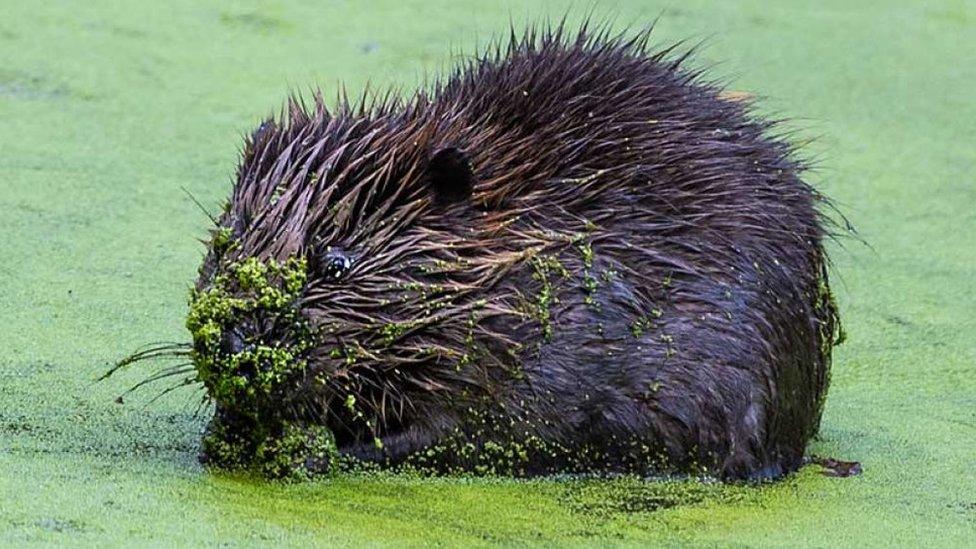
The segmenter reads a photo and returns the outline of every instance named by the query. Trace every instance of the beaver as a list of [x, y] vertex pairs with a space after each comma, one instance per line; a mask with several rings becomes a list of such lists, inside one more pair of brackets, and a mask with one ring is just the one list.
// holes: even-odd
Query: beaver
[[753, 114], [751, 100], [734, 97], [687, 65], [688, 52], [649, 49], [650, 30], [626, 36], [558, 25], [507, 38], [409, 98], [376, 94], [328, 108], [318, 92], [310, 102], [293, 97], [279, 116], [266, 119], [246, 141], [230, 198], [217, 218], [191, 299], [187, 324], [194, 342], [177, 353], [190, 358], [188, 383], [202, 383], [216, 410], [203, 439], [201, 460], [222, 467], [258, 466], [270, 476], [305, 476], [330, 471], [347, 460], [436, 471], [526, 476], [565, 473], [707, 474], [723, 479], [774, 479], [800, 467], [808, 440], [818, 431], [838, 324], [823, 245], [829, 226], [825, 198], [801, 179], [806, 167], [774, 121]]

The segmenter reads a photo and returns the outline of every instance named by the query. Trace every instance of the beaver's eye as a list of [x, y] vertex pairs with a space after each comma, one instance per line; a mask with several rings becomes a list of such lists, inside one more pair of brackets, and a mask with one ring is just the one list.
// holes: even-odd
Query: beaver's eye
[[333, 248], [327, 250], [322, 260], [322, 268], [323, 276], [328, 280], [335, 281], [343, 278], [352, 265], [352, 259], [341, 250]]

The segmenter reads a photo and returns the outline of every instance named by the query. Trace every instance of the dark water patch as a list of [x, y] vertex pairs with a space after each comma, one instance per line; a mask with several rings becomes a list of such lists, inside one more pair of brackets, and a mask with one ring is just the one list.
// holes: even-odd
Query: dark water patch
[[4, 97], [23, 100], [50, 100], [59, 99], [74, 95], [67, 86], [42, 75], [19, 72], [0, 71], [0, 98]]
[[78, 533], [86, 531], [85, 525], [79, 521], [67, 519], [69, 520], [55, 518], [42, 518], [34, 522], [34, 526], [46, 531], [60, 533]]
[[962, 505], [964, 511], [966, 515], [971, 521], [976, 522], [976, 501], [972, 502], [966, 503]]
[[225, 12], [220, 15], [220, 22], [227, 27], [243, 29], [265, 34], [269, 34], [286, 30], [289, 25], [284, 20], [267, 15], [255, 12], [231, 13]]
[[573, 481], [569, 483], [560, 498], [561, 502], [577, 513], [598, 518], [607, 518], [623, 514], [651, 513], [682, 506], [698, 505], [708, 502], [728, 502], [742, 498], [734, 490], [722, 484], [693, 481], [665, 481], [645, 480], [637, 478], [623, 478], [610, 480], [593, 480]]
[[757, 27], [769, 27], [770, 23], [769, 19], [761, 15], [757, 14], [754, 14], [748, 17], [748, 21], [753, 25]]
[[890, 315], [884, 315], [884, 320], [890, 324], [906, 327], [913, 327], [917, 324], [900, 316], [888, 314]]
[[54, 434], [54, 432], [39, 424], [27, 415], [11, 415], [0, 412], [0, 436], [8, 436], [25, 435], [40, 436], [46, 434]]
[[952, 512], [960, 514], [966, 520], [976, 525], [976, 501], [959, 501], [947, 504], [946, 507]]

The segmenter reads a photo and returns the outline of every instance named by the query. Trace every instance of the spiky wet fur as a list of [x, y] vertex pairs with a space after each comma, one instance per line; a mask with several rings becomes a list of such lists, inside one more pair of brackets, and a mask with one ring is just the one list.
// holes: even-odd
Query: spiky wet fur
[[[218, 220], [236, 243], [227, 253], [209, 253], [197, 286], [205, 290], [225, 265], [250, 257], [265, 259], [308, 258], [310, 273], [299, 307], [318, 335], [301, 378], [291, 380], [268, 406], [292, 421], [328, 425], [343, 453], [389, 465], [417, 459], [435, 470], [482, 470], [487, 444], [520, 447], [516, 466], [497, 469], [514, 475], [572, 471], [701, 471], [727, 478], [776, 476], [798, 468], [807, 442], [817, 431], [827, 384], [836, 313], [827, 287], [820, 196], [800, 179], [802, 166], [771, 122], [752, 116], [746, 103], [722, 99], [720, 86], [704, 80], [671, 50], [647, 52], [647, 32], [630, 40], [584, 29], [572, 37], [560, 27], [516, 37], [461, 67], [430, 90], [403, 101], [391, 95], [353, 105], [343, 100], [331, 113], [317, 96], [310, 107], [293, 100], [281, 118], [264, 122], [247, 143], [228, 208]], [[432, 194], [427, 175], [431, 154], [446, 147], [465, 152], [477, 181], [471, 199], [445, 204]], [[316, 260], [329, 245], [348, 250], [357, 260], [338, 283], [320, 277]], [[234, 410], [218, 403], [218, 418], [234, 417]]]

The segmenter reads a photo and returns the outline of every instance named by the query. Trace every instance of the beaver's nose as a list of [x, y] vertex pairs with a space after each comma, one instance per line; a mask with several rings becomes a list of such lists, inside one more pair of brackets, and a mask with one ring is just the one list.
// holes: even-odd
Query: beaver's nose
[[220, 346], [222, 353], [229, 355], [237, 354], [243, 351], [245, 345], [244, 338], [237, 328], [231, 328], [224, 331], [221, 337]]

